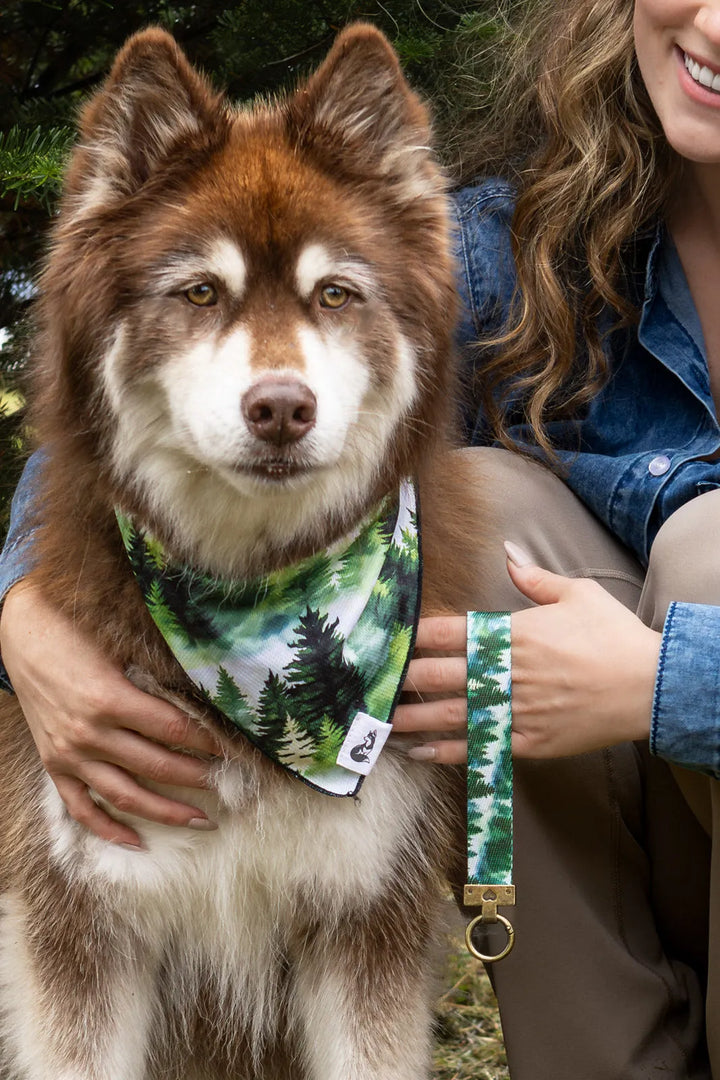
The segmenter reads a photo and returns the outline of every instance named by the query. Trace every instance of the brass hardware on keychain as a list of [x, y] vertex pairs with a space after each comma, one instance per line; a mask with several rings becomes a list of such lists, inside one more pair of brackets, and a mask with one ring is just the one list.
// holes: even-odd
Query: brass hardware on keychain
[[[484, 885], [466, 884], [464, 888], [464, 905], [469, 906], [481, 906], [482, 910], [467, 926], [465, 936], [466, 945], [470, 953], [484, 963], [494, 963], [506, 957], [514, 946], [515, 932], [511, 922], [497, 911], [498, 906], [513, 906], [515, 902], [515, 887], [511, 885]], [[498, 922], [506, 929], [507, 941], [503, 949], [495, 955], [484, 954], [477, 949], [472, 940], [473, 930], [480, 925], [487, 925]]]

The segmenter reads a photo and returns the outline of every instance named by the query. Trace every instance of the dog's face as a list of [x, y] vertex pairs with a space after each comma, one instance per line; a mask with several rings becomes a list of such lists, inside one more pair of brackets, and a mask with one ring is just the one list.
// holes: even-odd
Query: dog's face
[[145, 31], [125, 46], [105, 87], [87, 108], [45, 288], [49, 330], [63, 322], [64, 351], [49, 380], [53, 392], [87, 429], [94, 431], [116, 493], [181, 551], [221, 572], [248, 569], [236, 555], [267, 548], [269, 532], [276, 548], [326, 540], [413, 467], [429, 429], [444, 419], [453, 303], [442, 181], [429, 153], [426, 111], [409, 89], [384, 38], [370, 27], [355, 27], [343, 34], [324, 64], [303, 89], [283, 104], [235, 114], [222, 105], [162, 31]]

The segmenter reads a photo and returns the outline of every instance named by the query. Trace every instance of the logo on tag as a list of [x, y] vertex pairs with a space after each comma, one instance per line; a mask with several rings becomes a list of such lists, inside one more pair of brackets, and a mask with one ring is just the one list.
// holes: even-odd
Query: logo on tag
[[392, 725], [378, 720], [362, 712], [358, 712], [346, 736], [336, 760], [337, 764], [351, 771], [364, 775], [369, 774], [379, 755], [392, 729]]

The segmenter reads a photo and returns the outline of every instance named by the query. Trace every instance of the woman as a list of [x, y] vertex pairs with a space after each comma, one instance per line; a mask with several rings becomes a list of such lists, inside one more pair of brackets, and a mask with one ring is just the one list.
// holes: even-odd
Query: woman
[[[720, 1078], [720, 979], [713, 940], [719, 858], [712, 859], [718, 801], [720, 693], [713, 644], [720, 636], [720, 579], [709, 539], [719, 516], [720, 319], [712, 287], [720, 262], [720, 98], [720, 0], [635, 0], [577, 0], [563, 4], [533, 4], [523, 47], [494, 125], [506, 138], [490, 164], [515, 182], [491, 181], [457, 194], [460, 277], [467, 308], [460, 338], [487, 342], [476, 363], [481, 381], [467, 408], [473, 443], [500, 441], [524, 454], [496, 448], [472, 450], [489, 503], [487, 528], [496, 536], [483, 607], [512, 610], [516, 836], [517, 948], [494, 970], [513, 1080], [634, 1080], [649, 1076]], [[202, 763], [167, 748], [181, 744], [200, 754], [214, 750], [174, 709], [135, 690], [20, 581], [8, 593], [0, 628], [3, 657], [47, 767], [74, 817], [111, 841], [138, 845], [138, 835], [105, 815], [88, 797], [89, 785], [118, 806], [162, 822], [208, 828], [199, 811], [146, 791], [133, 776], [201, 786]], [[464, 757], [464, 618], [425, 621], [419, 644], [457, 653], [444, 660], [413, 660], [408, 685], [447, 695], [441, 701], [398, 708], [396, 726], [454, 735], [419, 746], [414, 755], [439, 764]], [[21, 526], [16, 524], [5, 562], [6, 586], [19, 578], [28, 556]], [[518, 135], [536, 132], [529, 158]], [[543, 455], [557, 474], [529, 459]], [[706, 981], [709, 1024], [704, 1032]]]
[[[512, 1077], [720, 1077], [717, 891], [720, 790], [720, 692], [714, 646], [720, 631], [720, 559], [712, 542], [719, 520], [720, 321], [713, 287], [720, 270], [720, 92], [720, 3], [695, 0], [575, 1], [573, 5], [534, 7], [522, 63], [507, 78], [504, 160], [512, 163], [519, 131], [536, 131], [537, 145], [520, 164], [515, 209], [507, 186], [493, 181], [457, 195], [465, 295], [478, 338], [495, 338], [493, 359], [484, 362], [485, 405], [471, 419], [474, 440], [485, 442], [488, 417], [505, 445], [528, 443], [554, 464], [561, 481], [520, 455], [494, 449], [480, 451], [490, 492], [492, 530], [511, 542], [508, 568], [516, 593], [496, 565], [489, 573], [486, 607], [513, 610], [513, 745], [516, 762], [516, 952], [494, 969]], [[458, 661], [413, 661], [409, 678], [421, 689], [462, 694], [465, 667]], [[463, 717], [458, 699], [398, 709], [395, 726], [453, 729]], [[423, 645], [462, 649], [463, 619], [423, 626]], [[431, 740], [415, 754], [433, 762], [461, 759], [463, 745]], [[499, 414], [487, 384], [508, 407]], [[707, 1001], [707, 1038], [703, 1032], [704, 997]]]

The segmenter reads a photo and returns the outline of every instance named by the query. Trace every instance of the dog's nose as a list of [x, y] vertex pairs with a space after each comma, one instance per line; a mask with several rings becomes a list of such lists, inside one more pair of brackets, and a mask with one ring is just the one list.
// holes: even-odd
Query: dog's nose
[[279, 446], [298, 441], [315, 425], [317, 406], [316, 397], [308, 387], [298, 381], [277, 381], [265, 380], [256, 384], [247, 391], [241, 401], [242, 412], [249, 429], [256, 437]]

